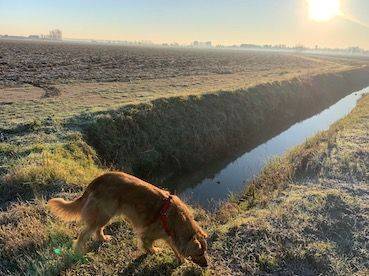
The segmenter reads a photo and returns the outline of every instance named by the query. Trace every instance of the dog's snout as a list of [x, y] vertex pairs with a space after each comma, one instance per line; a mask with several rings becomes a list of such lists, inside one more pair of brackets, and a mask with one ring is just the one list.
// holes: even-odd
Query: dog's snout
[[197, 264], [202, 267], [206, 267], [208, 266], [208, 262], [206, 257], [204, 255], [198, 258], [194, 259], [193, 258], [193, 262]]
[[200, 265], [200, 266], [206, 268], [204, 267], [208, 267], [208, 264], [206, 259], [205, 258], [205, 262], [201, 264]]

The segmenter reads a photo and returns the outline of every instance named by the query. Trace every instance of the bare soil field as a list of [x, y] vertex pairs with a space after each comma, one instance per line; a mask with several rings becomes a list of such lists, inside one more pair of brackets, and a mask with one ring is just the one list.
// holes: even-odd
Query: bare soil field
[[249, 51], [138, 47], [38, 42], [27, 42], [0, 40], [0, 126], [45, 118], [49, 116], [69, 117], [82, 112], [109, 109], [124, 105], [146, 102], [159, 98], [209, 93], [217, 91], [231, 91], [261, 84], [328, 72], [334, 72], [362, 66], [363, 62], [344, 58], [318, 57], [282, 53]]
[[278, 53], [262, 53], [251, 51], [228, 51], [137, 47], [129, 47], [119, 46], [34, 42], [4, 41], [0, 42], [0, 69], [1, 75], [0, 84], [6, 85], [34, 83], [51, 84], [76, 82], [102, 82], [131, 81], [139, 79], [150, 79], [217, 74], [249, 73], [253, 75], [261, 72], [265, 75], [276, 73], [283, 75], [292, 72], [337, 66], [334, 61], [324, 61], [314, 58], [304, 58], [297, 56]]

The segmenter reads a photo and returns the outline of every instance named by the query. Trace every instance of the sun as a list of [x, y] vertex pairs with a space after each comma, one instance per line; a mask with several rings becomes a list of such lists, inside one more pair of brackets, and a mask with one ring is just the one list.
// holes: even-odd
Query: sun
[[307, 0], [308, 2], [310, 19], [317, 21], [328, 21], [332, 19], [341, 14], [340, 0]]

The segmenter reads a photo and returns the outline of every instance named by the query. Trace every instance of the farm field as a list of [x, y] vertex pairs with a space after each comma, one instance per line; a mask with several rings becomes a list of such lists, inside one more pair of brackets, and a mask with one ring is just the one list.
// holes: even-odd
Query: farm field
[[296, 54], [248, 51], [230, 51], [191, 49], [174, 49], [75, 44], [53, 43], [20, 42], [0, 40], [0, 127], [52, 116], [63, 118], [72, 116], [82, 112], [109, 109], [124, 105], [141, 103], [164, 97], [196, 95], [224, 90], [229, 91], [251, 87], [261, 83], [266, 83], [328, 72], [340, 71], [361, 66], [364, 62], [342, 58], [304, 56]]
[[[361, 250], [361, 257], [349, 259], [350, 254], [359, 252], [354, 237], [366, 239], [367, 217], [358, 215], [367, 210], [367, 172], [367, 138], [368, 96], [362, 100], [353, 113], [328, 131], [314, 138], [276, 162], [271, 163], [243, 195], [230, 200], [215, 215], [194, 207], [195, 217], [210, 234], [209, 249], [211, 264], [207, 271], [189, 263], [179, 266], [170, 250], [166, 249], [154, 256], [139, 256], [136, 238], [129, 225], [121, 218], [116, 218], [106, 231], [116, 237], [108, 244], [89, 243], [90, 251], [86, 256], [75, 255], [72, 249], [72, 240], [79, 230], [78, 223], [64, 223], [52, 216], [45, 206], [46, 200], [52, 197], [75, 198], [93, 178], [114, 167], [114, 162], [105, 162], [92, 140], [113, 160], [127, 152], [148, 167], [155, 163], [160, 148], [163, 152], [171, 145], [167, 162], [182, 165], [175, 156], [184, 152], [191, 158], [196, 155], [187, 144], [172, 142], [194, 140], [196, 152], [207, 151], [211, 156], [221, 145], [232, 143], [222, 136], [225, 129], [234, 136], [250, 135], [237, 131], [241, 122], [258, 128], [268, 115], [271, 121], [276, 111], [293, 121], [306, 115], [293, 103], [310, 102], [312, 95], [305, 95], [304, 89], [322, 96], [322, 106], [329, 105], [345, 93], [367, 84], [368, 62], [355, 59], [269, 52], [189, 49], [174, 49], [53, 43], [19, 42], [0, 40], [0, 274], [10, 275], [22, 273], [54, 275], [124, 274], [152, 275], [156, 273], [180, 275], [223, 274], [297, 272], [336, 273], [367, 272], [367, 250]], [[341, 229], [348, 229], [352, 243], [346, 244], [329, 231], [330, 236], [303, 236], [304, 229], [314, 232], [318, 227], [326, 227], [324, 217], [314, 220], [317, 213], [328, 216], [328, 220], [341, 235]], [[338, 90], [337, 95], [320, 93], [319, 84], [328, 91]], [[323, 267], [323, 257], [329, 259], [329, 268]], [[360, 224], [352, 228], [348, 226], [353, 219]], [[309, 106], [307, 114], [320, 111]], [[262, 252], [255, 245], [262, 239]], [[341, 183], [355, 184], [351, 190]], [[290, 216], [283, 216], [284, 209], [290, 210]], [[331, 212], [337, 206], [341, 208], [339, 213]], [[262, 110], [271, 107], [272, 115]], [[343, 218], [343, 226], [337, 222], [337, 218]], [[205, 149], [197, 145], [211, 145]], [[300, 245], [311, 245], [303, 250]], [[330, 80], [335, 80], [339, 84], [331, 84]], [[357, 82], [347, 83], [346, 78]], [[342, 254], [350, 261], [345, 263]], [[349, 172], [344, 169], [348, 163]], [[299, 227], [294, 222], [302, 222]]]
[[264, 77], [272, 75], [287, 75], [291, 73], [302, 73], [310, 70], [336, 68], [340, 65], [348, 65], [360, 62], [341, 58], [330, 58], [304, 57], [297, 54], [289, 54], [269, 52], [183, 48], [138, 47], [124, 46], [42, 42], [29, 42], [0, 40], [0, 62], [2, 73], [0, 84], [7, 85], [27, 83], [54, 84], [80, 82], [123, 82], [137, 80], [167, 78], [183, 76], [216, 75], [242, 73], [248, 73], [254, 77]]

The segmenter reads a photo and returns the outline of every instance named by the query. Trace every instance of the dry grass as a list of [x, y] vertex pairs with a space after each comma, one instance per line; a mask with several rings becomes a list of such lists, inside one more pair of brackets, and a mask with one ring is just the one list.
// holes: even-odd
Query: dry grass
[[[66, 266], [68, 266], [75, 262], [82, 262], [85, 260], [80, 256], [76, 256], [72, 253], [69, 235], [75, 234], [75, 230], [73, 231], [69, 230], [59, 222], [53, 220], [46, 211], [44, 201], [37, 201], [33, 203], [20, 203], [11, 205], [7, 211], [2, 212], [0, 216], [0, 242], [1, 246], [0, 255], [0, 270], [3, 275], [9, 275], [28, 274], [32, 275], [41, 274], [46, 275], [56, 274]], [[53, 250], [58, 248], [63, 252], [62, 256], [56, 255]]]
[[91, 179], [104, 172], [95, 165], [95, 154], [90, 147], [82, 142], [77, 143], [67, 143], [63, 145], [56, 145], [55, 147], [51, 147], [39, 153], [32, 153], [26, 158], [19, 160], [5, 177], [5, 181], [9, 183], [30, 182], [36, 185], [48, 185], [54, 181], [62, 181], [66, 183], [73, 183], [82, 186], [88, 184]]
[[295, 185], [290, 185], [273, 200], [269, 200], [268, 206], [261, 208], [254, 208], [247, 211], [241, 211], [238, 218], [213, 233], [214, 241], [210, 247], [213, 258], [213, 266], [225, 267], [224, 271], [230, 270], [232, 275], [241, 275], [245, 273], [275, 273], [305, 275], [327, 274], [343, 275], [364, 272], [368, 264], [369, 251], [365, 247], [368, 224], [368, 196], [357, 196], [357, 192], [363, 189], [368, 190], [368, 185], [359, 185], [349, 190], [343, 184], [340, 188], [332, 181], [329, 186], [318, 183], [307, 183]]

